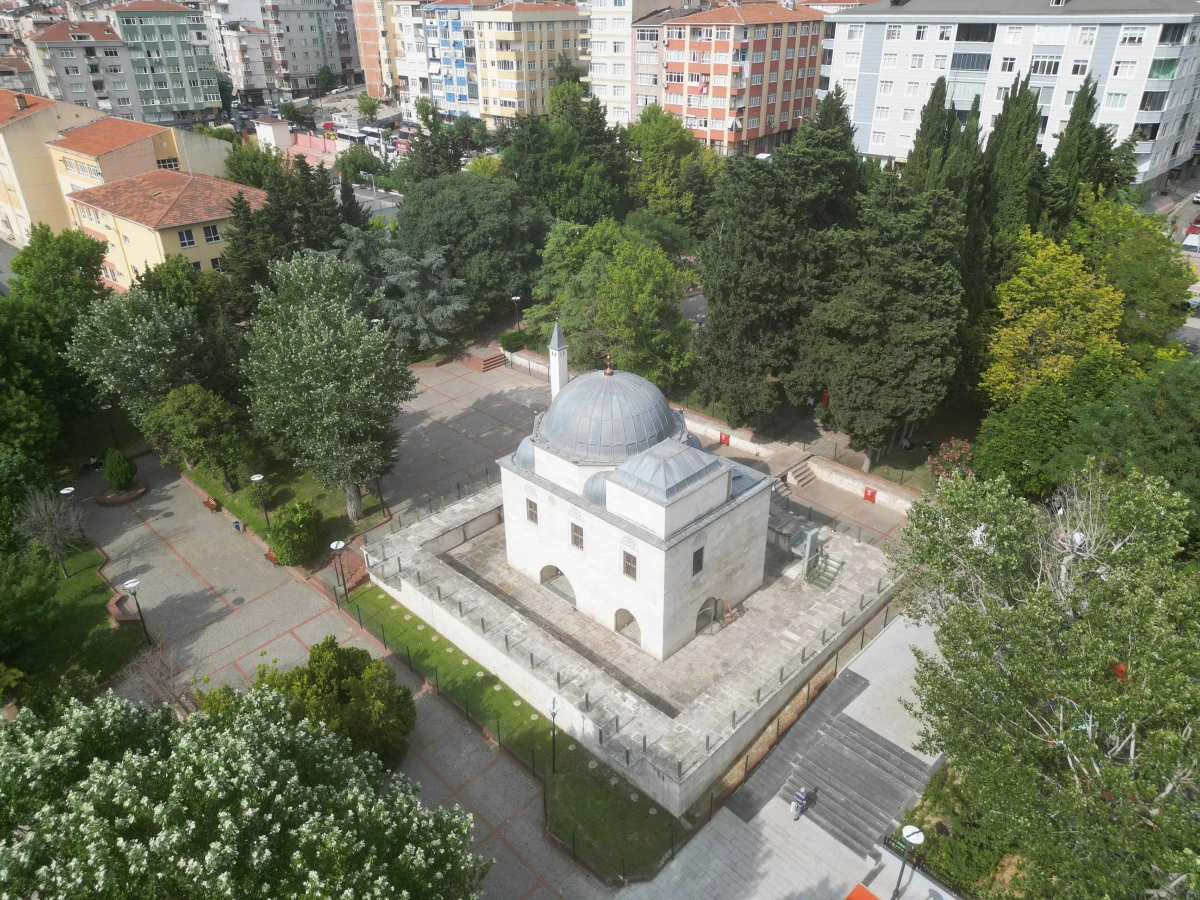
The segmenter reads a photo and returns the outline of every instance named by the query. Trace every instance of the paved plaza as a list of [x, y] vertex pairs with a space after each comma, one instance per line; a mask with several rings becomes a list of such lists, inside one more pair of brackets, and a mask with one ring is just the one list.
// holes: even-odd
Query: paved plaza
[[[783, 573], [794, 564], [796, 558], [769, 547], [763, 587], [744, 601], [734, 624], [723, 626], [720, 619], [664, 661], [659, 661], [622, 636], [585, 616], [557, 595], [511, 568], [506, 562], [503, 524], [451, 550], [449, 556], [491, 587], [495, 596], [513, 598], [516, 608], [534, 616], [559, 637], [649, 701], [652, 695], [666, 699], [673, 717], [718, 683], [732, 695], [748, 698], [784, 666], [790, 671], [801, 646], [820, 643], [822, 630], [841, 631], [843, 615], [857, 615], [860, 594], [874, 595], [879, 578], [886, 578], [886, 563], [879, 551], [839, 537], [840, 552], [852, 555], [838, 583], [829, 591]], [[723, 706], [717, 714], [728, 715]]]

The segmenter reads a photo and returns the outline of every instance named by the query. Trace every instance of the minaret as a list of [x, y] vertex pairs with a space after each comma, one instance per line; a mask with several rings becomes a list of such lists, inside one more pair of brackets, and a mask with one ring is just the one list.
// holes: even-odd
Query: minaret
[[569, 379], [568, 368], [567, 347], [560, 327], [557, 320], [548, 346], [551, 389], [552, 401]]

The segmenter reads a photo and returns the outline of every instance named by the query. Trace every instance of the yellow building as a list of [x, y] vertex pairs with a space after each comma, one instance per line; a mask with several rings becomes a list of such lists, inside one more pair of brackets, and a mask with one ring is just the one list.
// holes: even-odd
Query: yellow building
[[261, 207], [267, 201], [265, 192], [211, 176], [185, 173], [169, 169], [159, 169], [69, 194], [81, 230], [109, 244], [103, 274], [110, 286], [124, 291], [148, 268], [164, 261], [168, 254], [182, 254], [196, 269], [220, 271], [225, 229], [231, 219], [230, 203], [240, 191], [253, 209]]
[[216, 176], [223, 175], [225, 158], [232, 147], [228, 142], [163, 126], [126, 120], [118, 117], [107, 117], [66, 130], [47, 143], [71, 226], [82, 227], [84, 222], [78, 219], [73, 203], [66, 199], [71, 194], [98, 185], [160, 169], [173, 170]]
[[589, 58], [586, 48], [588, 12], [573, 4], [550, 2], [514, 2], [475, 12], [481, 104], [481, 118], [491, 126], [519, 115], [545, 115], [549, 90], [555, 85], [554, 63], [562, 52], [576, 64]]
[[67, 128], [99, 118], [102, 114], [97, 110], [23, 93], [0, 90], [0, 238], [18, 246], [27, 244], [30, 225], [44, 222], [57, 232], [69, 227], [70, 223], [51, 157], [46, 150], [46, 143]]

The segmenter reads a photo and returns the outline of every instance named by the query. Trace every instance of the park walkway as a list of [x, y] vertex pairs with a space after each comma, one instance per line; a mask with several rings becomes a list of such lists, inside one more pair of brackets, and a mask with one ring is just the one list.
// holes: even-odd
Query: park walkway
[[[184, 678], [242, 687], [252, 678], [256, 664], [275, 662], [285, 669], [305, 662], [309, 646], [332, 634], [343, 644], [363, 647], [376, 656], [384, 655], [379, 643], [314, 589], [263, 558], [263, 546], [245, 534], [234, 531], [230, 517], [202, 507], [202, 496], [173, 470], [161, 467], [153, 455], [138, 457], [138, 479], [150, 487], [144, 497], [125, 507], [104, 508], [84, 499], [88, 536], [110, 557], [102, 572], [116, 586], [133, 577], [141, 581], [138, 595], [148, 625], [157, 640], [168, 644]], [[537, 782], [467, 726], [441, 699], [423, 689], [423, 683], [401, 666], [398, 677], [413, 690], [419, 714], [402, 770], [419, 784], [422, 801], [431, 805], [458, 803], [475, 816], [475, 853], [497, 860], [485, 883], [485, 897], [500, 900], [598, 900], [613, 894], [550, 845], [541, 834], [542, 811]], [[75, 483], [83, 499], [92, 497], [104, 487], [99, 474], [92, 473]]]

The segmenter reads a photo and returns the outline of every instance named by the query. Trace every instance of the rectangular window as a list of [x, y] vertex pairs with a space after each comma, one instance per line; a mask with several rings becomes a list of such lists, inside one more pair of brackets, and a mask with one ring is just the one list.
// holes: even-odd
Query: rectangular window
[[920, 82], [907, 82], [906, 84], [905, 97], [914, 97], [919, 96], [919, 92]]
[[59, 52], [59, 56], [64, 59], [71, 58], [75, 58], [75, 51], [72, 47], [68, 49], [61, 49]]
[[948, 42], [953, 39], [953, 26], [947, 25], [940, 25], [938, 33], [938, 40]]
[[910, 57], [910, 68], [915, 70], [923, 68], [923, 62], [924, 58], [923, 54], [912, 54]]
[[195, 247], [195, 240], [191, 229], [186, 229], [178, 231], [178, 237], [181, 248]]
[[771, 50], [771, 61], [778, 61], [780, 57], [779, 54], [779, 50], [780, 49], [776, 48]]
[[947, 61], [948, 57], [945, 55], [936, 55], [934, 58], [934, 70], [945, 70], [947, 67]]
[[893, 53], [885, 53], [882, 57], [882, 68], [887, 69], [896, 69], [898, 54]]
[[1023, 33], [1023, 26], [1007, 26], [1005, 34], [1005, 43], [1010, 44], [1020, 44]]
[[157, 168], [161, 169], [178, 170], [179, 166], [178, 159], [174, 157], [170, 157], [168, 158], [160, 159], [156, 161]]
[[1013, 72], [1015, 69], [1015, 65], [1016, 59], [1012, 57], [1003, 57], [1000, 70], [1006, 73]]
[[84, 84], [80, 83], [72, 83], [70, 86], [72, 93], [81, 93], [85, 92], [85, 88]]
[[759, 63], [764, 62], [765, 58], [765, 51], [759, 50], [753, 52], [752, 57], [752, 63]]
[[1151, 63], [1149, 74], [1149, 78], [1154, 79], [1170, 79], [1174, 78], [1177, 70], [1178, 59], [1153, 59]]
[[637, 557], [627, 551], [623, 551], [623, 574], [632, 580], [636, 581], [637, 577]]
[[897, 24], [887, 25], [886, 32], [886, 40], [900, 40], [902, 33], [902, 26]]
[[63, 162], [65, 168], [68, 172], [75, 173], [76, 171], [76, 167], [74, 161], [64, 157]]
[[762, 26], [756, 26], [754, 32], [754, 40], [764, 40], [766, 37], [766, 25]]
[[847, 68], [857, 68], [860, 64], [861, 53], [857, 52], [846, 52], [844, 55], [844, 63]]
[[1030, 73], [1040, 75], [1058, 75], [1061, 57], [1057, 56], [1034, 56], [1032, 59]]
[[1143, 45], [1147, 30], [1145, 26], [1124, 26], [1120, 34], [1119, 45], [1124, 46], [1139, 46]]
[[1120, 78], [1133, 78], [1136, 70], [1136, 61], [1124, 60], [1119, 60], [1114, 62], [1113, 73], [1113, 77]]
[[1163, 45], [1172, 46], [1178, 46], [1182, 44], [1185, 38], [1187, 30], [1187, 25], [1183, 23], [1176, 24], [1163, 24], [1160, 36], [1159, 43]]
[[965, 23], [957, 25], [957, 40], [970, 42], [991, 43], [995, 41], [997, 26], [993, 24], [970, 24]]
[[903, 110], [902, 115], [902, 122], [909, 123], [914, 122], [916, 117], [916, 110], [913, 108], [908, 108]]
[[693, 577], [703, 571], [704, 563], [704, 548], [700, 547], [693, 552], [692, 559], [692, 571]]
[[750, 85], [761, 85], [763, 81], [763, 77], [762, 73], [756, 73], [751, 75]]
[[929, 26], [925, 25], [917, 25], [915, 29], [915, 39], [918, 41], [923, 41], [927, 39]]
[[875, 107], [875, 118], [878, 120], [885, 120], [889, 118], [890, 114], [890, 107]]
[[990, 68], [991, 54], [963, 53], [954, 53], [951, 60], [951, 69], [957, 71], [968, 71], [985, 72]]
[[1092, 46], [1094, 44], [1098, 29], [1098, 26], [1082, 26], [1079, 31], [1077, 40], [1077, 44], [1083, 46]]
[[[208, 226], [204, 226], [204, 231], [206, 243], [213, 243], [222, 241], [218, 226], [214, 225], [210, 225]], [[176, 162], [176, 169], [177, 167], [177, 160]]]
[[1111, 92], [1106, 94], [1104, 104], [1104, 109], [1115, 110], [1121, 110], [1125, 108], [1128, 94], [1122, 93], [1113, 93]]
[[783, 37], [782, 25], [778, 24], [773, 26], [772, 31], [772, 37], [777, 39]]
[[1165, 108], [1168, 92], [1164, 91], [1145, 91], [1143, 95], [1139, 109], [1142, 111], [1161, 111]]
[[880, 96], [890, 96], [892, 93], [894, 83], [891, 81], [881, 81], [879, 84], [878, 92]]
[[76, 66], [66, 66], [65, 69], [65, 74], [72, 75], [76, 76], [80, 74], [80, 69]]
[[573, 547], [580, 549], [584, 548], [583, 530], [581, 525], [573, 523], [570, 526], [571, 543]]
[[1088, 60], [1073, 60], [1072, 64], [1071, 75], [1076, 76], [1082, 76], [1086, 74], [1088, 67]]
[[218, 272], [222, 272], [224, 271], [222, 263], [221, 258], [211, 258], [211, 265], [213, 270]]
[[871, 144], [876, 146], [885, 144], [885, 132], [872, 132], [871, 139]]
[[528, 499], [526, 501], [526, 516], [528, 521], [534, 524], [538, 524], [538, 509], [537, 504], [534, 500]]

